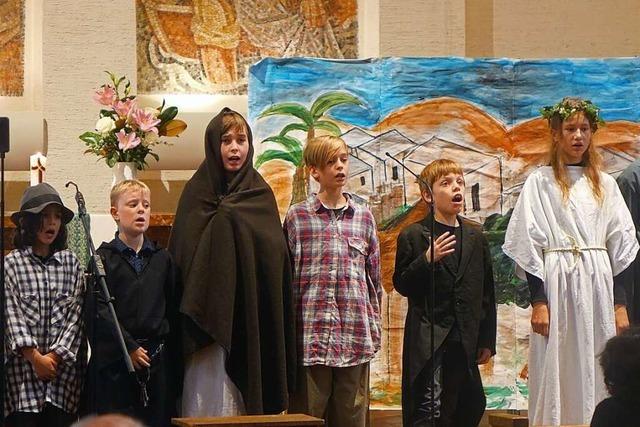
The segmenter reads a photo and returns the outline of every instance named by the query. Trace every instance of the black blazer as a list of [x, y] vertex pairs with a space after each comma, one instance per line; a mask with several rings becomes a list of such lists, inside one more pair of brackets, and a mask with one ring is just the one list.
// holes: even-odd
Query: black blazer
[[[457, 273], [446, 256], [435, 265], [436, 270], [434, 348], [438, 350], [457, 319], [463, 345], [470, 365], [475, 363], [478, 348], [487, 348], [495, 355], [496, 333], [496, 311], [493, 274], [489, 247], [480, 225], [464, 218], [458, 217], [462, 234], [462, 249]], [[411, 386], [430, 358], [430, 317], [427, 311], [428, 302], [431, 292], [431, 267], [425, 256], [429, 243], [430, 214], [424, 219], [405, 228], [398, 236], [395, 269], [393, 279], [394, 287], [399, 293], [408, 298], [408, 310], [405, 323], [403, 347], [403, 389]]]

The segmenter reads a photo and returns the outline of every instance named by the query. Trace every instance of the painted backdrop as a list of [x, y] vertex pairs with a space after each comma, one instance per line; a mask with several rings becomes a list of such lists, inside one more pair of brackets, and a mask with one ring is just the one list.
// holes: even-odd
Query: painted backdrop
[[376, 217], [381, 242], [384, 295], [383, 346], [372, 365], [371, 391], [374, 406], [392, 407], [400, 404], [401, 351], [406, 300], [393, 290], [392, 279], [396, 238], [401, 229], [425, 216], [415, 179], [384, 154], [390, 153], [416, 174], [433, 159], [448, 157], [462, 163], [466, 177], [465, 215], [483, 223], [493, 256], [498, 306], [498, 355], [481, 369], [490, 408], [526, 409], [527, 392], [526, 379], [530, 311], [527, 286], [513, 276], [513, 265], [500, 250], [509, 216], [525, 179], [534, 168], [544, 163], [550, 136], [546, 124], [538, 110], [566, 96], [581, 96], [591, 99], [602, 108], [607, 125], [598, 130], [594, 139], [604, 158], [606, 172], [616, 175], [640, 154], [640, 59], [558, 60], [474, 60], [458, 58], [393, 58], [351, 61], [336, 61], [301, 58], [262, 61], [250, 68], [249, 89], [249, 113], [257, 149], [255, 164], [274, 189], [282, 216], [290, 204], [303, 199], [315, 188], [301, 164], [301, 149], [308, 136], [326, 133], [342, 135], [350, 149], [349, 189], [361, 203], [367, 204]]

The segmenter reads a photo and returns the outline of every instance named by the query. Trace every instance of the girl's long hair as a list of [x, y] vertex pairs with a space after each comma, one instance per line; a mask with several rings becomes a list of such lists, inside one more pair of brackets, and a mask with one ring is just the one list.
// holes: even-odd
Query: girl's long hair
[[[567, 172], [567, 168], [562, 158], [557, 140], [562, 137], [562, 127], [563, 119], [558, 115], [554, 115], [549, 121], [552, 137], [551, 147], [549, 155], [549, 163], [553, 170], [555, 178], [561, 190], [564, 201], [568, 200], [570, 189], [570, 184]], [[604, 197], [600, 173], [601, 169], [602, 159], [595, 146], [592, 138], [587, 149], [582, 158], [582, 165], [584, 168], [584, 173], [588, 180], [594, 196], [598, 203], [602, 204]], [[564, 98], [563, 101], [568, 103], [573, 106], [578, 106], [584, 101], [580, 98]], [[598, 128], [598, 124], [592, 118], [585, 114], [585, 116], [590, 124], [592, 136]]]
[[[42, 214], [24, 213], [20, 219], [18, 227], [16, 228], [13, 240], [14, 246], [19, 249], [26, 249], [26, 247], [31, 246], [36, 242], [37, 234], [41, 227], [42, 223]], [[65, 224], [61, 224], [58, 234], [50, 246], [50, 253], [54, 253], [62, 250], [67, 249], [67, 229]]]

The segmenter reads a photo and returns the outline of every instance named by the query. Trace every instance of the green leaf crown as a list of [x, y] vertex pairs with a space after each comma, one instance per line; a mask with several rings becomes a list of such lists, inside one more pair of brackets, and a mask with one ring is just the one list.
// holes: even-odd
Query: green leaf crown
[[553, 106], [546, 106], [540, 109], [541, 115], [550, 123], [553, 118], [557, 116], [563, 121], [578, 111], [583, 112], [589, 121], [594, 124], [604, 125], [604, 122], [600, 116], [600, 108], [598, 107], [589, 100], [581, 100], [577, 101], [568, 99], [564, 99]]

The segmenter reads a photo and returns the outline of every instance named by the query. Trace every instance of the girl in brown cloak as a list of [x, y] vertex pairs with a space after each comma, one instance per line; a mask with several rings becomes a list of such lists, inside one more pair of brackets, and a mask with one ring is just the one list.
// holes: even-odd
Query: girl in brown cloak
[[[225, 107], [208, 125], [205, 135], [205, 159], [185, 187], [180, 199], [168, 248], [175, 259], [183, 287], [181, 311], [185, 316], [183, 337], [186, 365], [183, 398], [183, 416], [214, 416], [240, 414], [275, 414], [287, 409], [289, 388], [295, 384], [296, 355], [294, 317], [291, 296], [291, 277], [289, 256], [272, 190], [252, 165], [253, 151], [251, 131], [243, 116]], [[226, 169], [222, 145], [223, 134], [246, 133], [247, 159], [232, 172]]]

